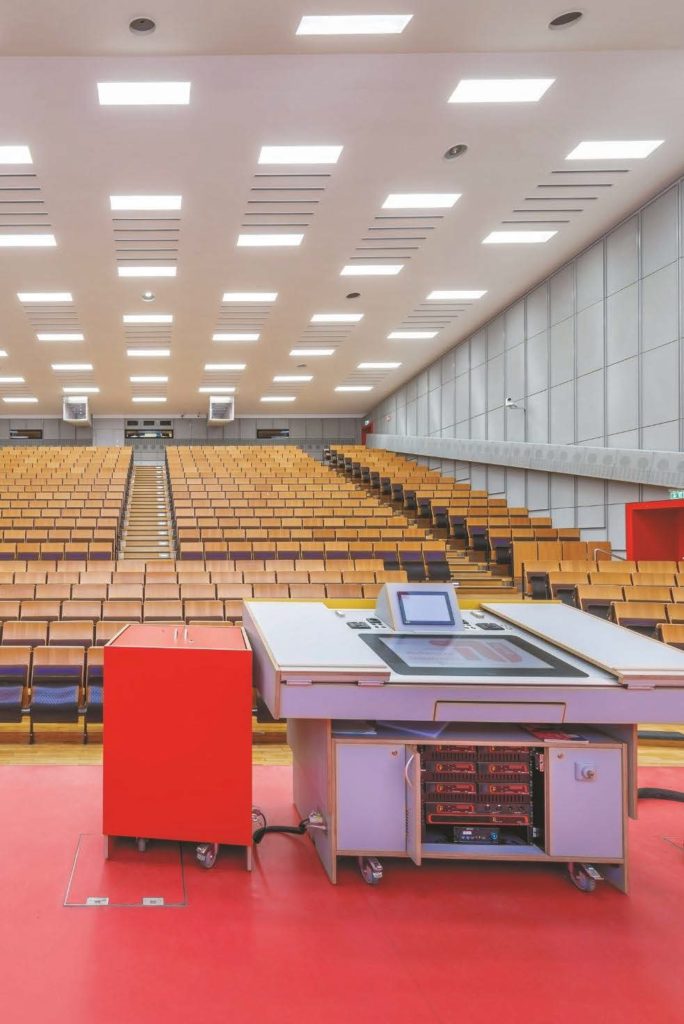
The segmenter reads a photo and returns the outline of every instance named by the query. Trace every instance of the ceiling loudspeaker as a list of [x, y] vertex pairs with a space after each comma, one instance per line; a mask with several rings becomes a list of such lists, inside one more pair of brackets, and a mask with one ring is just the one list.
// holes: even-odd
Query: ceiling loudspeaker
[[63, 398], [63, 421], [78, 426], [85, 426], [90, 425], [91, 421], [89, 406], [89, 401], [87, 396], [71, 396]]
[[213, 396], [209, 396], [209, 403], [208, 424], [222, 424], [232, 422], [235, 418], [235, 401], [233, 397]]

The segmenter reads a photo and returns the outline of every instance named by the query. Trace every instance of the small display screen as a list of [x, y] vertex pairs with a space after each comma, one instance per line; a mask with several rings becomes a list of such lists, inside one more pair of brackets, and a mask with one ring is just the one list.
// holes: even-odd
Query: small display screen
[[377, 653], [393, 671], [400, 675], [445, 676], [535, 677], [587, 677], [584, 672], [517, 636], [437, 635], [377, 634], [361, 634], [361, 639]]
[[402, 623], [406, 626], [456, 626], [452, 605], [449, 601], [446, 593], [438, 591], [399, 591], [397, 595]]

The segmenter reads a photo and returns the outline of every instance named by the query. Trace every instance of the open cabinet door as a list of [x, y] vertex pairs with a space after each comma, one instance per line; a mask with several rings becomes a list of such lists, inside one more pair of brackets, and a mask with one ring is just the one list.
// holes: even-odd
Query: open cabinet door
[[421, 815], [421, 759], [417, 746], [406, 745], [406, 759], [404, 772], [406, 784], [406, 847], [408, 856], [419, 866], [421, 862], [422, 842]]

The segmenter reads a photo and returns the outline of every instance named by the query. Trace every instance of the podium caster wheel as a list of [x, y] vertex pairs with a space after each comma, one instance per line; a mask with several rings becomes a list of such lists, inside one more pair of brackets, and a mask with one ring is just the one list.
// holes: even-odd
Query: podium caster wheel
[[252, 810], [252, 823], [254, 831], [266, 827], [267, 821], [265, 814], [258, 808], [254, 807]]
[[215, 843], [203, 843], [196, 846], [196, 857], [199, 864], [206, 869], [210, 869], [214, 867], [218, 854], [219, 844]]
[[383, 866], [377, 858], [373, 857], [359, 857], [358, 860], [359, 869], [363, 879], [368, 885], [378, 885], [382, 879], [383, 875]]
[[572, 862], [568, 864], [568, 872], [571, 880], [576, 887], [581, 891], [587, 893], [591, 893], [595, 891], [597, 882], [602, 878], [593, 866]]
[[139, 853], [143, 853], [146, 851], [147, 847], [148, 840], [144, 838], [137, 838], [136, 843], [137, 849]]

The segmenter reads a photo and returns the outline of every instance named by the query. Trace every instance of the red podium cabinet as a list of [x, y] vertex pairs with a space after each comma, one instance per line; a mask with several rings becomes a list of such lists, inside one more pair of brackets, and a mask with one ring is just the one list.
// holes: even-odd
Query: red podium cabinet
[[211, 867], [219, 844], [245, 846], [251, 863], [252, 823], [252, 721], [252, 654], [244, 630], [229, 627], [138, 624], [125, 627], [104, 649], [103, 829], [104, 835], [136, 837], [142, 849], [147, 838], [198, 842], [198, 860]]

